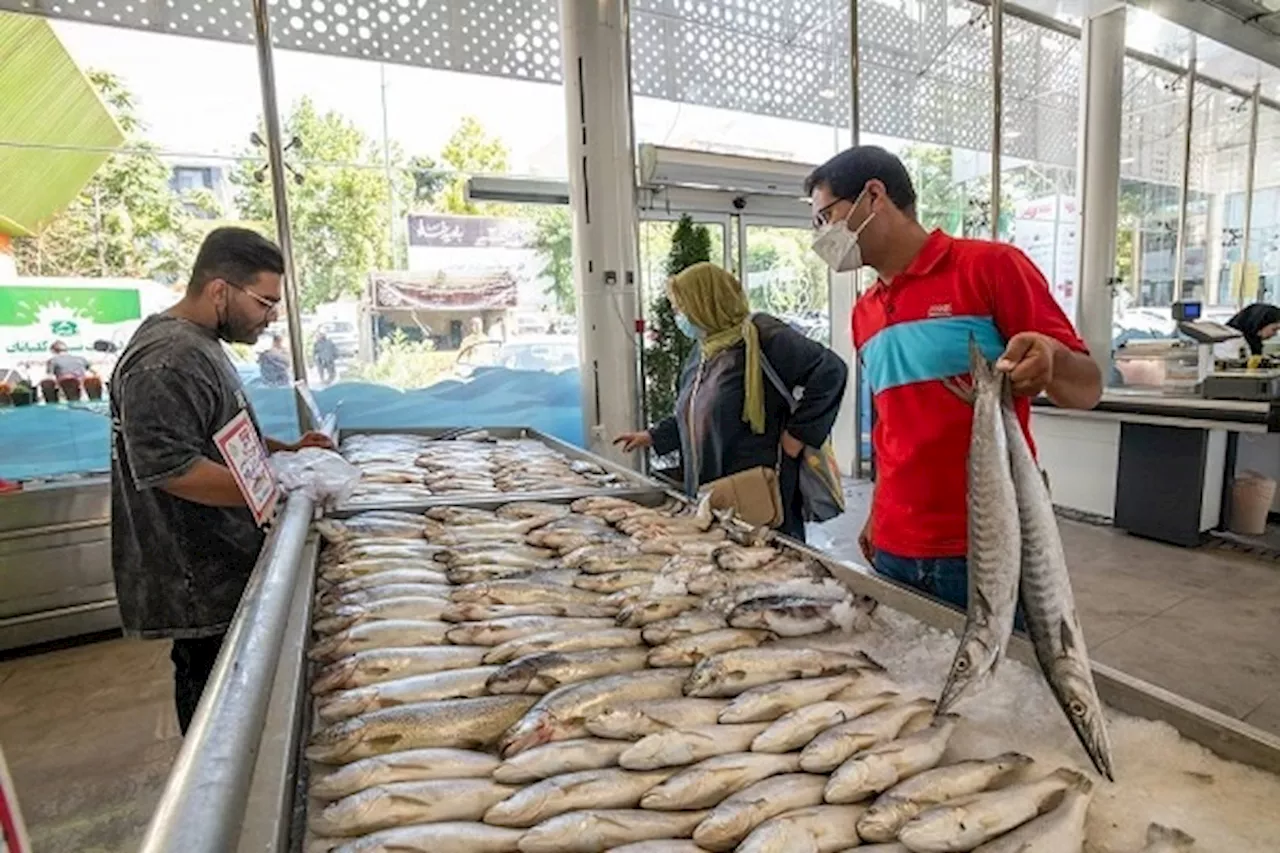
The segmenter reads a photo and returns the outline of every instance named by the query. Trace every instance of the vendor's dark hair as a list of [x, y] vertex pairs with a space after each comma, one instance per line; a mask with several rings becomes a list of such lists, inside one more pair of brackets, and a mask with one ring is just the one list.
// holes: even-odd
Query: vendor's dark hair
[[237, 285], [244, 285], [259, 273], [268, 272], [284, 275], [283, 255], [277, 245], [253, 230], [236, 227], [222, 227], [211, 231], [204, 240], [197, 255], [188, 287], [188, 293], [199, 294], [208, 282], [219, 278]]
[[914, 215], [917, 198], [913, 183], [905, 166], [897, 156], [878, 146], [859, 146], [845, 150], [814, 170], [805, 180], [805, 193], [810, 196], [818, 186], [826, 186], [835, 197], [854, 201], [869, 180], [878, 180], [884, 185], [889, 198], [900, 210]]

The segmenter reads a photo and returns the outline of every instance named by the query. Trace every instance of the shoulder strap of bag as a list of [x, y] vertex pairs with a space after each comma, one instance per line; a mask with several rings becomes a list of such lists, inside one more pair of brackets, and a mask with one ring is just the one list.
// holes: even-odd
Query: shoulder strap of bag
[[[765, 354], [761, 343], [760, 360], [762, 370], [770, 382], [780, 394], [793, 414], [799, 406], [792, 392], [786, 385]], [[758, 314], [753, 313], [750, 318], [754, 324]]]

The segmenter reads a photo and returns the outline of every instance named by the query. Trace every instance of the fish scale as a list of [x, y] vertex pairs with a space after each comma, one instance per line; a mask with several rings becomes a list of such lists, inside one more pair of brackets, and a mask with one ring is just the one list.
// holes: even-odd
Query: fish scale
[[946, 712], [965, 694], [993, 672], [1004, 655], [1012, 631], [1017, 601], [1021, 546], [1018, 506], [1008, 449], [1009, 443], [1002, 411], [1002, 397], [1009, 393], [1007, 379], [989, 364], [972, 336], [970, 340], [970, 371], [974, 388], [969, 392], [955, 391], [973, 399], [973, 419], [967, 466], [968, 497], [967, 550], [968, 602], [966, 622], [959, 646], [938, 702], [938, 712]]
[[1010, 433], [1009, 449], [1021, 523], [1021, 566], [1020, 597], [1035, 655], [1057, 700], [1097, 770], [1111, 780], [1115, 777], [1108, 733], [1076, 609], [1062, 542], [1050, 497], [1037, 464], [1021, 431], [1012, 432], [1018, 417], [1005, 406], [1003, 416]]

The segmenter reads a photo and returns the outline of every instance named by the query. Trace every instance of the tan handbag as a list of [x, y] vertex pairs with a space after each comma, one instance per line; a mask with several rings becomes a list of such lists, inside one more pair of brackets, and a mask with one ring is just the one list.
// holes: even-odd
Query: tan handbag
[[712, 510], [732, 509], [736, 517], [746, 523], [755, 526], [777, 527], [785, 519], [777, 470], [766, 466], [760, 466], [718, 479], [703, 486], [701, 492], [710, 494]]

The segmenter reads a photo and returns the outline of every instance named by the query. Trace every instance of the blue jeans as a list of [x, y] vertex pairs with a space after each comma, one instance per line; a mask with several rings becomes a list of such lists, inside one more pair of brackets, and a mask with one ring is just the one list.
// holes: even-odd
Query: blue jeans
[[[874, 565], [876, 572], [914, 588], [961, 610], [967, 610], [967, 559], [963, 557], [917, 558], [903, 557], [876, 550]], [[1025, 631], [1025, 624], [1020, 606], [1015, 614], [1015, 630]]]

